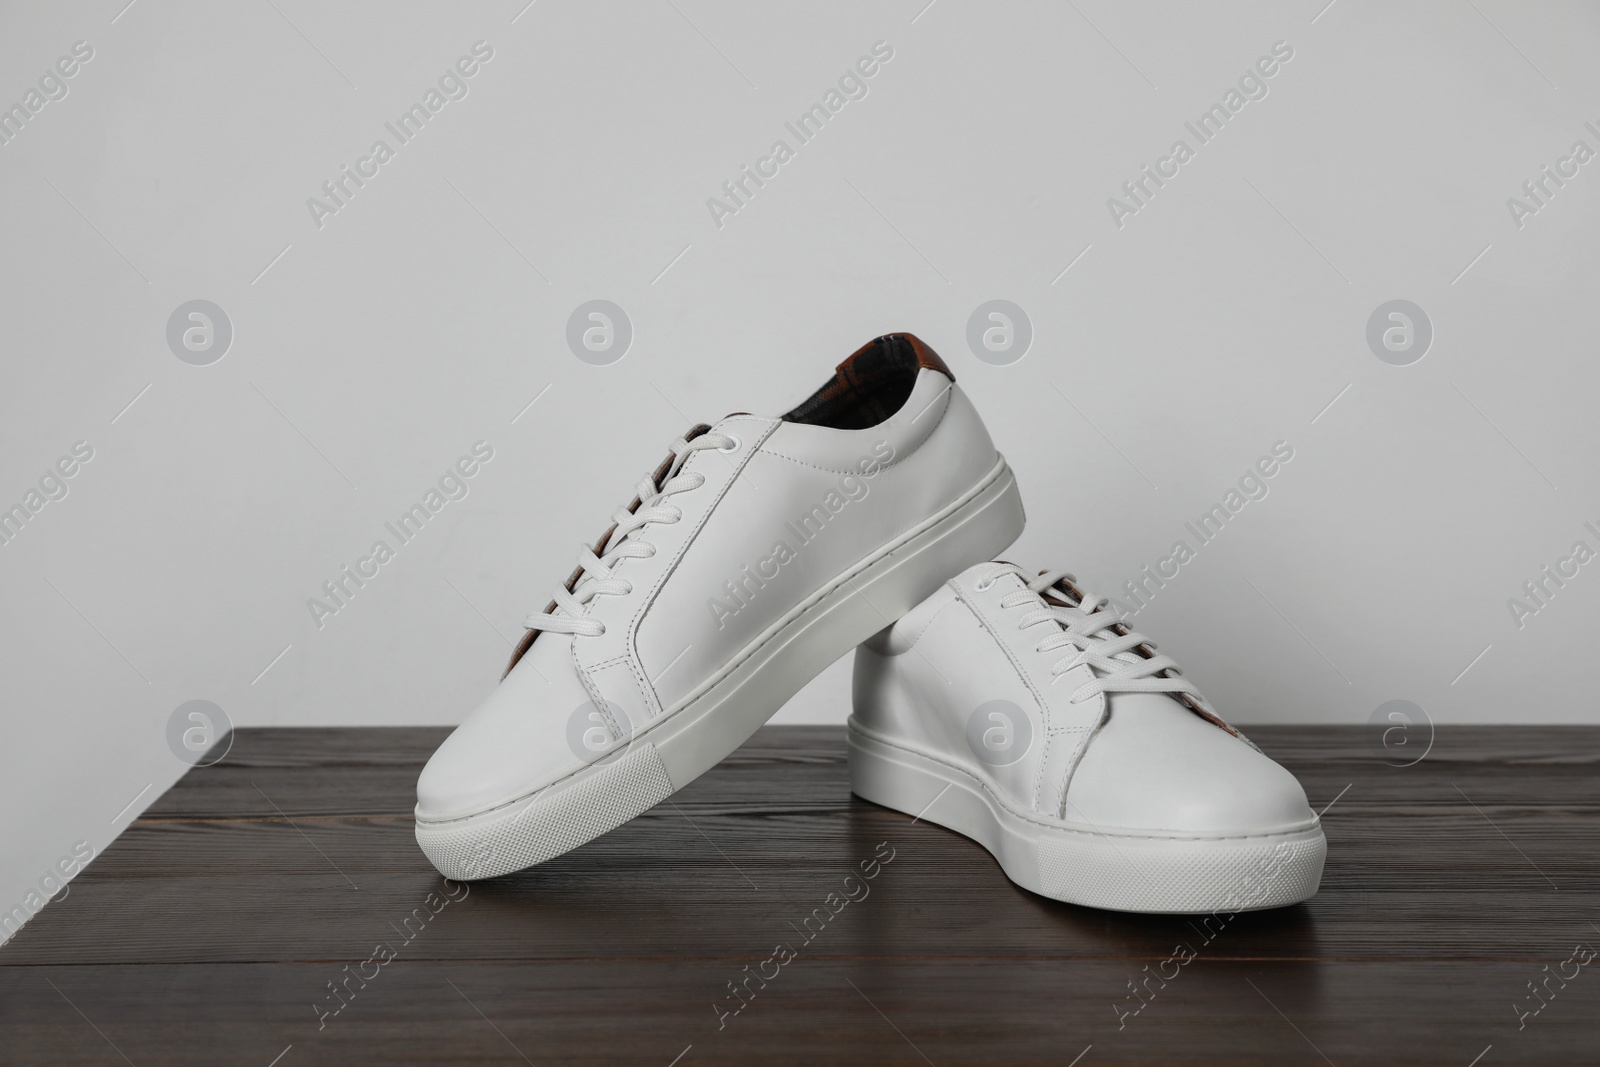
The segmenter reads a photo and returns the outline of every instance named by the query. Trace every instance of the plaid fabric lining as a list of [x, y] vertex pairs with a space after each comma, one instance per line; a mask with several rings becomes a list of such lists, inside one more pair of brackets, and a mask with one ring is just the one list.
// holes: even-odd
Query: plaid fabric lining
[[844, 430], [864, 429], [885, 421], [902, 407], [914, 387], [918, 370], [926, 366], [950, 374], [939, 357], [914, 337], [904, 334], [889, 334], [872, 340], [839, 365], [834, 379], [781, 418], [786, 421]]

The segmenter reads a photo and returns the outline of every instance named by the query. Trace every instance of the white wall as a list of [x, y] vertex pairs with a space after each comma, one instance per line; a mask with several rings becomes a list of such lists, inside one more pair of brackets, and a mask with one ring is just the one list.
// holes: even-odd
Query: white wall
[[[1236, 721], [1364, 723], [1385, 700], [1410, 699], [1437, 723], [1600, 721], [1584, 665], [1600, 627], [1600, 564], [1583, 566], [1539, 611], [1515, 620], [1507, 601], [1581, 540], [1600, 551], [1595, 358], [1600, 162], [1583, 165], [1537, 212], [1515, 219], [1506, 200], [1582, 141], [1600, 151], [1599, 15], [1584, 4], [1323, 2], [1198, 5], [895, 3], [772, 6], [690, 0], [620, 4], [252, 4], [110, 1], [9, 7], [0, 16], [0, 105], [18, 101], [79, 40], [94, 54], [0, 151], [0, 505], [10, 507], [80, 440], [94, 455], [0, 552], [5, 743], [0, 749], [0, 908], [8, 908], [79, 840], [98, 850], [184, 771], [166, 741], [170, 716], [186, 700], [213, 700], [239, 726], [454, 723], [492, 686], [521, 625], [681, 430], [735, 410], [784, 411], [871, 335], [909, 328], [945, 354], [1018, 472], [1031, 522], [1011, 559], [1073, 568], [1093, 588], [1112, 592], [1194, 536], [1185, 529], [1280, 440], [1294, 456], [1136, 617]], [[494, 449], [469, 489], [320, 629], [306, 602], [478, 440]], [[737, 213], [717, 226], [706, 200], [761, 156], [879, 40], [894, 58]], [[564, 341], [569, 314], [595, 297], [624, 307], [636, 334], [626, 357], [607, 367], [580, 362]], [[981, 363], [965, 342], [969, 315], [991, 298], [1015, 302], [1032, 322], [1031, 350], [1011, 365]], [[1379, 361], [1365, 339], [1369, 316], [1395, 298], [1424, 308], [1435, 335], [1424, 359], [1402, 367]], [[193, 298], [220, 305], [234, 333], [221, 361], [195, 367], [168, 348], [167, 319]], [[479, 40], [494, 54], [408, 145], [384, 129]], [[1294, 53], [1208, 145], [1185, 129], [1279, 41]], [[397, 150], [352, 200], [317, 226], [306, 201], [381, 138]], [[1182, 138], [1197, 153], [1120, 227], [1107, 201]], [[847, 661], [800, 695], [779, 721], [842, 721]]]

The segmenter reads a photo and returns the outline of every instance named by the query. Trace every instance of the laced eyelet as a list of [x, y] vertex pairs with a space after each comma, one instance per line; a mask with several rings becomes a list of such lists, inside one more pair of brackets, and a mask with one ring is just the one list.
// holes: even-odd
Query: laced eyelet
[[984, 579], [978, 581], [974, 587], [975, 591], [982, 593], [988, 591], [994, 584], [993, 579]]
[[730, 444], [725, 447], [719, 446], [716, 450], [724, 454], [731, 454], [737, 452], [742, 445], [742, 441], [737, 435], [731, 434], [723, 434], [730, 439]]

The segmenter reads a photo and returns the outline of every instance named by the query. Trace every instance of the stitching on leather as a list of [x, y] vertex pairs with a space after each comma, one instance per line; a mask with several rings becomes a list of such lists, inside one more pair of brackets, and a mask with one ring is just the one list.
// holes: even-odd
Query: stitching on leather
[[578, 642], [574, 637], [569, 644], [568, 654], [572, 664], [574, 673], [579, 680], [581, 686], [589, 695], [592, 703], [598, 708], [603, 710], [605, 705], [604, 697], [600, 692], [597, 685], [591, 677], [588, 669], [578, 659]]
[[[1103, 694], [1099, 694], [1100, 716], [1093, 727], [1065, 727], [1051, 731], [1051, 705], [1034, 683], [1031, 675], [1021, 665], [1011, 650], [988, 623], [987, 618], [975, 607], [971, 607], [1004, 653], [1037, 702], [1044, 725], [1043, 735], [1046, 739], [1046, 751], [1042, 754], [1036, 770], [1033, 798], [1035, 809], [1040, 806], [1045, 771], [1048, 764], [1048, 754], [1054, 738], [1065, 732], [1076, 731], [1086, 734], [1069, 754], [1060, 782], [1061, 805], [1057, 810], [1063, 810], [1070, 782], [1094, 733], [1104, 721], [1108, 705]], [[957, 594], [965, 600], [965, 596], [957, 586]]]
[[[1034, 777], [1034, 788], [1032, 806], [1035, 811], [1041, 810], [1041, 796], [1045, 770], [1049, 763], [1049, 758], [1055, 739], [1047, 729], [1044, 733], [1044, 743]], [[1049, 713], [1046, 713], [1046, 721]]]
[[[776, 627], [763, 641], [749, 649], [746, 655], [726, 665], [714, 682], [710, 681], [694, 700], [703, 699], [719, 684], [772, 641], [780, 637], [796, 622], [842, 586], [886, 561], [896, 550], [922, 534], [937, 528], [958, 514], [1009, 473], [1009, 468], [998, 454], [995, 465], [985, 477], [966, 491], [940, 515], [930, 517], [898, 540], [880, 547], [879, 553], [857, 569], [833, 582], [796, 607], [794, 616]], [[475, 819], [510, 805], [523, 802], [562, 786], [597, 765], [587, 764], [553, 781], [486, 811], [452, 818], [441, 822], [456, 822]], [[644, 729], [633, 733], [632, 744], [653, 744], [647, 737], [668, 719], [664, 709]], [[576, 640], [571, 647], [574, 673], [598, 704], [602, 699], [591, 684], [584, 669], [576, 660]], [[679, 711], [694, 702], [685, 700]], [[419, 821], [433, 821], [419, 817]]]
[[[897, 549], [915, 538], [940, 526], [973, 502], [1010, 471], [999, 454], [989, 474], [967, 490], [939, 516], [932, 516], [895, 542], [881, 546], [879, 554], [851, 573], [838, 579], [798, 605], [793, 618], [775, 628], [763, 641], [750, 649], [746, 655], [726, 666], [716, 680], [707, 684], [694, 700], [702, 699], [743, 664], [760, 652], [768, 644], [781, 636], [796, 622], [839, 588], [883, 563]], [[521, 803], [561, 787], [595, 766], [588, 763], [553, 781], [486, 811], [437, 821], [438, 824], [476, 819], [513, 804]], [[645, 729], [634, 733], [632, 744], [651, 744], [648, 735], [664, 723], [669, 716], [659, 713]], [[581, 682], [598, 703], [602, 699], [592, 688], [584, 670], [576, 661], [576, 640], [572, 645], [573, 667]], [[435, 823], [420, 816], [418, 821]], [[680, 711], [693, 701], [686, 701]]]
[[[703, 528], [766, 439], [778, 428], [778, 423], [767, 420], [758, 420], [765, 425], [765, 431], [751, 444], [714, 500], [704, 511], [675, 555], [641, 603], [628, 625], [627, 652], [643, 672], [642, 659], [637, 648], [638, 631], [643, 619], [653, 605], [665, 583], [677, 570], [690, 546], [695, 543]], [[653, 698], [646, 703], [654, 706], [654, 718], [659, 718], [664, 710], [653, 684], [646, 680]]]
[[[1091, 725], [1073, 728], [1082, 732], [1082, 736], [1069, 758], [1060, 778], [1060, 802], [1056, 805], [1057, 817], [1064, 818], [1066, 802], [1071, 782], [1088, 748], [1107, 721], [1109, 709], [1109, 701], [1105, 692], [1094, 697], [1100, 711]], [[1086, 665], [1082, 665], [1085, 672], [1092, 678], [1094, 674]]]
[[955, 589], [957, 596], [977, 618], [981, 626], [1001, 649], [1013, 669], [1035, 700], [1042, 724], [1040, 734], [1046, 739], [1034, 772], [1033, 806], [1037, 809], [1042, 788], [1043, 777], [1051, 745], [1049, 704], [1035, 685], [1031, 676], [1023, 668], [1012, 651], [1000, 637], [984, 613], [968, 600], [962, 589], [953, 579], [950, 584]]
[[1073, 750], [1068, 754], [1066, 772], [1059, 776], [1057, 781], [1053, 783], [1056, 788], [1051, 808], [1051, 814], [1058, 819], [1063, 817], [1068, 785], [1092, 737], [1093, 731], [1088, 728], [1075, 726], [1058, 730], [1058, 736], [1073, 735]]
[[764, 448], [760, 450], [762, 455], [785, 460], [804, 467], [824, 473], [842, 476], [854, 476], [859, 478], [874, 477], [897, 467], [908, 456], [916, 453], [916, 449], [904, 455], [897, 454], [896, 458], [890, 462], [880, 464], [875, 475], [867, 475], [858, 470], [846, 470], [820, 466], [785, 454]]
[[[1067, 775], [1069, 775], [1085, 744], [1082, 738], [1086, 728], [1075, 726], [1067, 726], [1051, 730], [1047, 727], [1045, 734], [1046, 748], [1039, 765], [1035, 783], [1034, 810], [1043, 812], [1047, 810], [1044, 806], [1044, 785], [1058, 783], [1047, 781], [1046, 774], [1051, 765], [1050, 757], [1059, 746], [1070, 743], [1073, 747], [1067, 753]], [[1061, 804], [1054, 804], [1052, 814], [1060, 812]], [[1047, 708], [1045, 715], [1047, 722], [1050, 716]], [[1060, 796], [1065, 797], [1064, 785]]]
[[[893, 469], [912, 455], [916, 454], [932, 437], [944, 420], [952, 404], [954, 393], [953, 383], [942, 395], [946, 402], [928, 433], [916, 446], [902, 455], [897, 453], [896, 457], [888, 463], [880, 464], [879, 473]], [[762, 454], [786, 460], [808, 468], [831, 474], [865, 477], [859, 470], [841, 470], [817, 465], [771, 449], [760, 447]], [[859, 431], [847, 431], [854, 433], [868, 433], [872, 428]], [[879, 425], [887, 425], [891, 420]]]
[[660, 703], [654, 692], [654, 685], [650, 683], [643, 670], [642, 665], [638, 660], [637, 656], [630, 655], [626, 661], [640, 690], [646, 712], [649, 718], [653, 719], [659, 717], [660, 711]]
[[[603, 718], [612, 734], [620, 736], [625, 733], [620, 727], [609, 706], [610, 702], [602, 694], [594, 697], [594, 707]], [[593, 684], [592, 693], [600, 694], [598, 683], [593, 677], [601, 671], [627, 661], [624, 657], [618, 657], [600, 664], [596, 664], [585, 669], [586, 678]]]
[[980, 625], [1000, 649], [1034, 699], [1043, 722], [1047, 729], [1049, 721], [1048, 710], [1049, 706], [1043, 695], [1035, 685], [1030, 675], [1023, 668], [1012, 651], [1000, 637], [986, 616], [968, 597], [961, 587], [952, 580], [951, 585], [960, 601], [965, 604], [978, 621]]
[[634, 657], [625, 652], [610, 659], [593, 664], [587, 669], [591, 672], [596, 673], [618, 665], [627, 665], [635, 683], [639, 686], [646, 710], [653, 719], [659, 710], [658, 702], [652, 701], [648, 680], [643, 674]]
[[[886, 654], [884, 658], [892, 658], [909, 652], [915, 649], [920, 640], [931, 630], [936, 620], [947, 610], [952, 606], [962, 604], [958, 594], [938, 609], [927, 619], [922, 628], [907, 646], [903, 652]], [[945, 586], [954, 589], [953, 582], [947, 582]]]
[[736, 660], [730, 660], [713, 680], [709, 680], [694, 699], [699, 699], [775, 639], [781, 636], [789, 626], [840, 588], [883, 563], [898, 549], [953, 518], [1007, 474], [1010, 469], [997, 454], [996, 466], [980, 481], [966, 491], [947, 507], [942, 515], [930, 517], [894, 541], [880, 545], [877, 554], [868, 559], [858, 561], [853, 570], [820, 589], [792, 609], [793, 614], [777, 620], [771, 633]]

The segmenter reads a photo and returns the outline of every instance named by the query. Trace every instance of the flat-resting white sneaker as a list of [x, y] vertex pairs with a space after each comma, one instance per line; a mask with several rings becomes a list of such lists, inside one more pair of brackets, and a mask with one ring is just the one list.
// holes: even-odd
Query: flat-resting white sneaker
[[420, 776], [415, 817], [418, 844], [441, 873], [456, 880], [492, 877], [546, 861], [609, 831], [661, 802], [729, 754], [822, 669], [929, 595], [951, 574], [1006, 547], [1019, 535], [1025, 522], [1016, 482], [975, 411], [940, 358], [910, 334], [891, 334], [872, 341], [840, 365], [833, 380], [781, 419], [739, 413], [687, 432], [600, 538], [543, 613], [535, 614], [502, 683], [435, 752]]
[[1255, 910], [1297, 903], [1317, 892], [1326, 850], [1324, 834], [1297, 780], [1221, 719], [1167, 656], [1121, 623], [1106, 599], [1079, 591], [1072, 576], [1059, 571], [1032, 577], [1010, 563], [985, 563], [963, 571], [899, 621], [869, 639], [857, 651], [848, 745], [852, 791], [863, 798], [944, 825], [985, 845], [1013, 881], [1034, 892], [1066, 902], [1122, 911], [1182, 913]]

